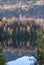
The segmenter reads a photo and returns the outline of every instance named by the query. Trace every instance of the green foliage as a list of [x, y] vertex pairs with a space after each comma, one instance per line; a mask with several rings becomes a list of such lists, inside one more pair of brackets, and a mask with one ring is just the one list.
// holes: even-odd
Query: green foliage
[[6, 61], [6, 60], [3, 56], [2, 51], [3, 53], [3, 49], [1, 47], [0, 49], [0, 65], [5, 65]]
[[6, 61], [4, 57], [1, 55], [0, 56], [0, 65], [5, 65]]
[[39, 65], [40, 65], [44, 64], [44, 39], [42, 39], [41, 43], [39, 45], [39, 50], [40, 48], [39, 55], [39, 59], [38, 62], [39, 60]]
[[0, 53], [4, 52], [3, 51], [2, 47], [1, 49], [0, 47]]
[[42, 49], [43, 51], [44, 47], [44, 39], [42, 39], [42, 41], [39, 46], [41, 50]]
[[40, 60], [44, 60], [44, 52], [42, 50], [40, 53]]
[[39, 65], [40, 65], [44, 64], [44, 52], [42, 51], [40, 51], [39, 63]]

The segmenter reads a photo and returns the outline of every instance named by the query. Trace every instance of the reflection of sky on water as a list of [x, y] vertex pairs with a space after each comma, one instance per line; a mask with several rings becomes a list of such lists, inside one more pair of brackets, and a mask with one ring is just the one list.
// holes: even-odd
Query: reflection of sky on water
[[[27, 56], [33, 56], [33, 55], [37, 56], [37, 53], [33, 51], [34, 52], [29, 52], [23, 53], [20, 55], [19, 56], [19, 51], [16, 50], [16, 52], [14, 52], [14, 54], [10, 52], [7, 52], [7, 51], [2, 54], [6, 57], [7, 61], [17, 60], [16, 59], [18, 58], [26, 55]], [[12, 59], [11, 60], [11, 58], [12, 58]]]
[[[22, 64], [27, 65], [34, 65], [37, 61], [35, 57], [32, 56], [28, 57], [30, 56], [24, 56], [22, 57], [21, 57], [13, 61], [8, 62], [7, 65], [15, 65], [13, 64], [18, 65], [24, 65]], [[29, 59], [30, 58], [30, 61]], [[33, 60], [32, 61], [32, 59], [33, 59]], [[19, 61], [20, 61], [20, 62], [19, 63]]]
[[33, 44], [28, 40], [24, 41], [26, 40], [22, 40], [22, 41], [18, 39], [17, 41], [15, 40], [4, 40], [0, 42], [0, 46], [4, 47], [5, 48], [10, 48], [8, 47], [17, 48], [22, 48], [27, 49], [25, 48], [33, 50], [36, 48], [37, 48], [37, 44]]

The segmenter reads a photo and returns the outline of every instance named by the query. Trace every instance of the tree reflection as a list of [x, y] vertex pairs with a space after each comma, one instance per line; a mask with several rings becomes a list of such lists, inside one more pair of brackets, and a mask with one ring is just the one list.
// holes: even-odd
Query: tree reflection
[[[38, 33], [40, 28], [41, 28], [40, 25], [36, 24], [35, 21], [29, 21], [25, 23], [21, 22], [14, 22], [14, 23], [9, 25], [6, 23], [1, 27], [0, 28], [1, 33], [0, 31], [1, 36], [0, 34], [0, 41], [1, 39], [0, 45], [2, 42], [2, 44], [5, 48], [9, 46], [11, 47], [18, 48], [31, 48], [32, 46], [32, 48], [38, 45], [38, 39], [40, 39], [40, 37]], [[1, 30], [1, 28], [2, 28], [2, 29]]]

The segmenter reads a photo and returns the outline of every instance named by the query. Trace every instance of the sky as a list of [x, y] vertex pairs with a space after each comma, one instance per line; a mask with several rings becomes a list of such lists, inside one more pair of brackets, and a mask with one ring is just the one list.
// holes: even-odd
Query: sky
[[34, 65], [36, 62], [37, 61], [36, 58], [32, 57], [34, 56], [27, 57], [29, 56], [24, 56], [22, 57], [17, 59], [13, 61], [8, 62], [7, 65]]

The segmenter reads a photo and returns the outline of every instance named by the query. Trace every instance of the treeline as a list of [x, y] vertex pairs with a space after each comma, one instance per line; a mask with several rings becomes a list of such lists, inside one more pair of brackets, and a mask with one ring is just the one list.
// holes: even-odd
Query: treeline
[[[14, 47], [22, 47], [26, 46], [28, 48], [31, 46], [29, 45], [33, 46], [37, 46], [41, 39], [42, 30], [40, 25], [38, 24], [34, 21], [29, 21], [25, 22], [24, 20], [24, 22], [20, 22], [20, 21], [12, 23], [13, 24], [9, 24], [5, 21], [6, 22], [2, 22], [2, 19], [0, 19], [0, 41], [5, 43], [6, 43], [7, 47], [9, 45], [11, 45], [11, 42], [7, 43], [8, 39], [9, 40], [11, 41], [12, 39], [12, 44]], [[4, 42], [4, 41], [5, 41], [6, 42]]]

